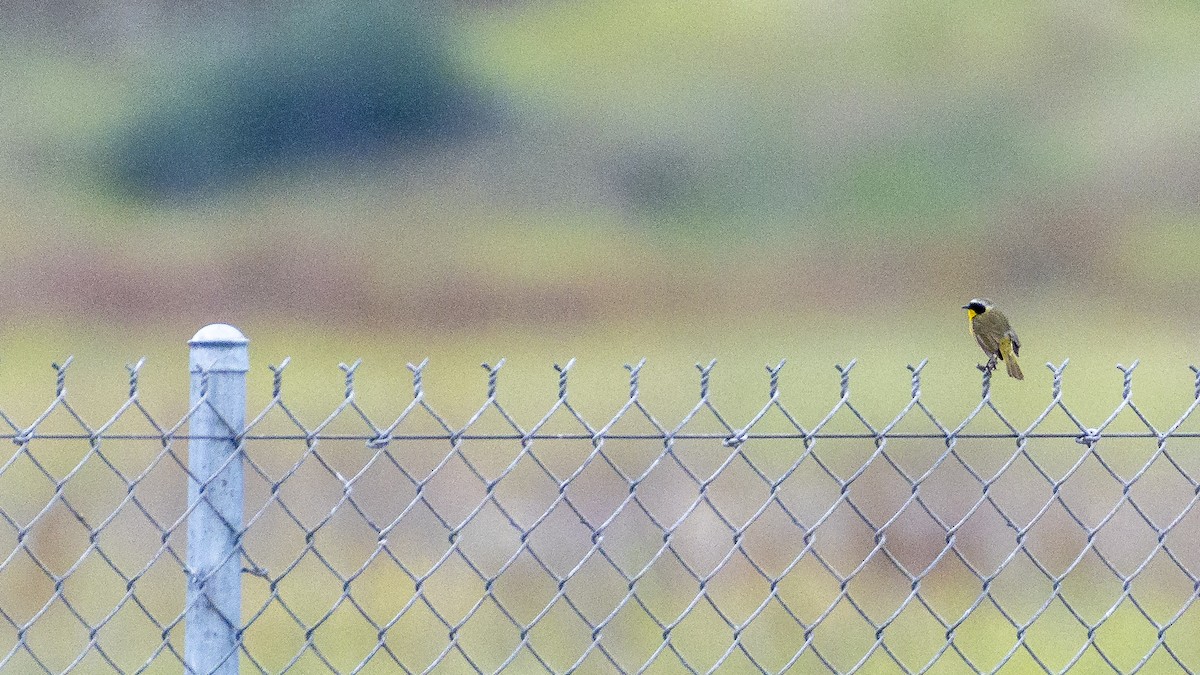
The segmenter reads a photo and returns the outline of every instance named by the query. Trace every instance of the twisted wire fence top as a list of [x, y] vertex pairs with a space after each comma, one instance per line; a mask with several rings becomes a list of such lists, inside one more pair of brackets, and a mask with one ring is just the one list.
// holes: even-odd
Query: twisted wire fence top
[[[409, 365], [413, 391], [387, 420], [370, 416], [359, 403], [356, 379], [362, 361], [342, 365], [341, 401], [318, 421], [307, 420], [288, 402], [287, 359], [271, 367], [271, 397], [236, 436], [246, 472], [241, 666], [246, 672], [924, 672], [942, 667], [979, 672], [1200, 669], [1200, 514], [1200, 431], [1187, 424], [1200, 401], [1200, 370], [1191, 403], [1168, 425], [1154, 426], [1135, 401], [1132, 382], [1137, 363], [1121, 367], [1121, 401], [1105, 419], [1091, 427], [1063, 401], [1064, 364], [1054, 366], [1047, 405], [1026, 424], [1008, 417], [991, 397], [991, 373], [983, 372], [980, 398], [963, 420], [939, 420], [923, 400], [921, 363], [910, 367], [910, 396], [894, 415], [871, 421], [853, 401], [853, 362], [836, 367], [840, 393], [817, 419], [801, 420], [779, 389], [786, 362], [766, 366], [765, 401], [746, 421], [721, 413], [712, 396], [715, 361], [698, 365], [698, 398], [678, 422], [663, 421], [641, 391], [644, 360], [628, 366], [629, 395], [612, 416], [588, 419], [571, 403], [571, 362], [555, 366], [557, 394], [546, 413], [522, 425], [510, 414], [501, 384], [504, 360], [484, 365], [483, 400], [463, 423], [452, 422], [426, 400], [425, 362]], [[68, 399], [69, 360], [55, 365], [54, 399], [32, 422], [20, 423], [0, 408], [0, 435], [15, 444], [0, 466], [0, 670], [7, 672], [179, 672], [182, 662], [186, 546], [188, 422], [204, 398], [176, 421], [159, 421], [143, 404], [139, 382], [143, 361], [129, 366], [128, 397], [100, 424], [87, 424]]]

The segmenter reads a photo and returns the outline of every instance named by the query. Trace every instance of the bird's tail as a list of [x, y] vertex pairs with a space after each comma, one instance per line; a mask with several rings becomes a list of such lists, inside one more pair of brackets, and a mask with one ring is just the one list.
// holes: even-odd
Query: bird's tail
[[1011, 340], [1005, 339], [1001, 341], [1000, 349], [1002, 357], [1006, 365], [1008, 375], [1014, 379], [1023, 380], [1023, 374], [1018, 364], [1016, 355], [1013, 350]]

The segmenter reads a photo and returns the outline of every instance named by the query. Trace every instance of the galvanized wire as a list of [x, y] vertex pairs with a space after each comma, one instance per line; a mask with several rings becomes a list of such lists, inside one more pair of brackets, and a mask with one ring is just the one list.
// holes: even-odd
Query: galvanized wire
[[[990, 371], [982, 374], [982, 395], [965, 419], [945, 424], [927, 406], [921, 390], [924, 362], [911, 367], [910, 399], [887, 421], [872, 423], [851, 398], [853, 361], [837, 368], [841, 394], [821, 417], [807, 425], [786, 405], [778, 384], [785, 364], [767, 365], [767, 399], [749, 420], [736, 424], [713, 402], [711, 378], [716, 361], [699, 365], [699, 398], [678, 423], [664, 423], [642, 396], [643, 361], [629, 367], [629, 396], [613, 415], [591, 422], [573, 406], [567, 383], [574, 360], [557, 366], [557, 398], [537, 421], [522, 426], [504, 405], [499, 378], [505, 361], [485, 365], [484, 400], [464, 423], [454, 423], [428, 403], [423, 376], [429, 361], [409, 365], [413, 392], [396, 418], [377, 422], [359, 404], [355, 379], [361, 363], [343, 364], [342, 401], [319, 421], [306, 423], [287, 399], [286, 361], [272, 368], [271, 398], [234, 437], [246, 472], [245, 523], [229, 525], [243, 545], [243, 605], [239, 659], [244, 672], [811, 672], [924, 672], [940, 667], [974, 672], [1199, 670], [1200, 488], [1194, 431], [1183, 427], [1200, 403], [1200, 370], [1193, 402], [1167, 428], [1153, 426], [1133, 398], [1133, 366], [1122, 367], [1122, 400], [1102, 423], [1090, 428], [1063, 401], [1064, 364], [1054, 367], [1049, 402], [1029, 424], [1017, 425], [992, 400]], [[16, 446], [0, 467], [0, 672], [177, 672], [182, 669], [186, 522], [197, 506], [186, 504], [188, 422], [204, 399], [174, 423], [159, 423], [140, 400], [140, 362], [129, 367], [129, 397], [101, 425], [88, 425], [66, 396], [69, 360], [55, 367], [55, 398], [32, 422], [22, 424], [0, 409], [1, 435]], [[1121, 440], [1150, 444], [1132, 467], [1110, 444]], [[969, 451], [972, 443], [1007, 449], [986, 468]], [[1051, 467], [1032, 446], [1055, 441], [1062, 466]], [[910, 441], [937, 448], [926, 464], [914, 463]], [[760, 442], [778, 444], [770, 462], [749, 449]], [[126, 447], [154, 447], [131, 467]], [[1137, 420], [1134, 430], [1112, 428], [1122, 414]], [[1168, 484], [1181, 496], [1173, 502], [1157, 491]], [[971, 431], [984, 418], [996, 428]], [[1057, 415], [1070, 427], [1049, 428]]]

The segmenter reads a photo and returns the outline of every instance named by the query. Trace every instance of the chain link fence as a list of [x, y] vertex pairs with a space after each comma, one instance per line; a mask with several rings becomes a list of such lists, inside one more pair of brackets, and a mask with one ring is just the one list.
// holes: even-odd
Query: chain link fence
[[1065, 404], [1060, 365], [1040, 416], [1020, 425], [993, 402], [989, 372], [982, 375], [982, 397], [963, 420], [938, 420], [922, 399], [921, 364], [911, 368], [911, 398], [893, 417], [869, 421], [851, 395], [851, 364], [838, 367], [841, 394], [815, 419], [802, 419], [778, 385], [784, 363], [768, 367], [761, 409], [746, 422], [722, 415], [709, 392], [713, 363], [699, 368], [699, 398], [681, 421], [664, 421], [641, 396], [641, 363], [629, 368], [629, 397], [614, 415], [589, 420], [572, 405], [568, 382], [573, 362], [558, 367], [558, 398], [539, 420], [522, 425], [508, 412], [498, 378], [504, 361], [486, 368], [484, 400], [466, 422], [451, 421], [427, 402], [422, 364], [411, 365], [412, 395], [394, 418], [372, 419], [356, 397], [356, 364], [346, 366], [343, 401], [320, 422], [305, 421], [288, 401], [284, 363], [273, 367], [272, 399], [246, 413], [247, 344], [234, 329], [209, 326], [192, 341], [192, 399], [182, 419], [160, 420], [144, 405], [139, 388], [140, 363], [130, 367], [128, 398], [103, 424], [87, 424], [66, 395], [67, 363], [57, 366], [57, 396], [32, 423], [0, 413], [4, 436], [14, 444], [0, 466], [0, 672], [662, 673], [899, 672], [1192, 672], [1200, 668], [1200, 482], [1200, 427], [1190, 421], [1200, 395], [1168, 426], [1153, 426], [1134, 401], [1131, 367], [1123, 368], [1123, 400], [1104, 422], [1090, 427]]

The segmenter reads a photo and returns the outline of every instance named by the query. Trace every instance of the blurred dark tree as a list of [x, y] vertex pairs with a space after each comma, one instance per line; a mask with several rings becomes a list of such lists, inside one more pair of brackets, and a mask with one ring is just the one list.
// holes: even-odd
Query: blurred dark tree
[[381, 0], [365, 2], [322, 2], [293, 4], [286, 8], [239, 13], [215, 31], [211, 26], [188, 35], [199, 58], [180, 58], [139, 101], [104, 153], [105, 173], [120, 193], [153, 199], [219, 190], [293, 162], [328, 155], [350, 157], [422, 143], [452, 140], [467, 131], [479, 104], [457, 71], [442, 38], [442, 24], [415, 2]]

